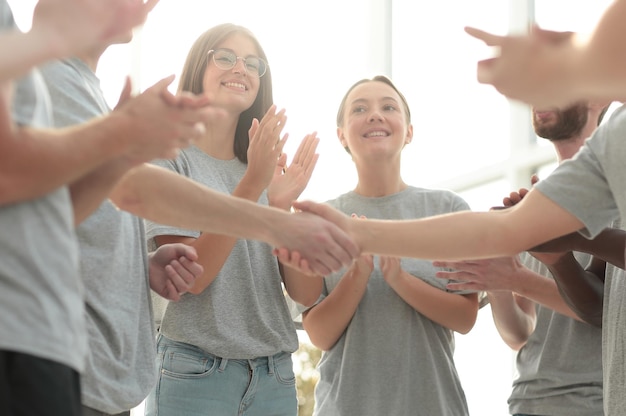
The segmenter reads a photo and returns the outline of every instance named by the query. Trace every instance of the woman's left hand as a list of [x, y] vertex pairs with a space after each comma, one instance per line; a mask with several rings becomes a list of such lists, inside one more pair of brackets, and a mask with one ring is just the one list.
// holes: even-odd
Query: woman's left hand
[[283, 153], [278, 160], [272, 180], [268, 188], [269, 205], [283, 209], [289, 210], [293, 201], [299, 197], [306, 187], [311, 177], [319, 156], [315, 151], [319, 143], [319, 139], [315, 132], [305, 136], [298, 148], [290, 165], [286, 167], [287, 155]]

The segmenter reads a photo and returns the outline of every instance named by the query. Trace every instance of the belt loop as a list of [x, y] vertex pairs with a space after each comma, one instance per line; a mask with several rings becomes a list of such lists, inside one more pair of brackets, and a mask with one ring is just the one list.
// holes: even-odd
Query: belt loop
[[274, 374], [274, 356], [269, 356], [268, 359], [268, 375], [273, 376]]
[[221, 358], [221, 360], [220, 365], [218, 369], [219, 372], [223, 372], [226, 367], [227, 363], [228, 363], [228, 359], [226, 358]]

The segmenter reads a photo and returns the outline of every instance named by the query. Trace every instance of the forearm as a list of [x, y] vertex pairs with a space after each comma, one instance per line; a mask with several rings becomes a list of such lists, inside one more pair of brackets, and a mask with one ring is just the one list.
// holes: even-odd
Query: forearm
[[626, 250], [626, 231], [616, 228], [607, 228], [600, 233], [595, 239], [589, 240], [581, 236], [575, 250], [593, 255], [593, 256], [622, 269], [625, 269], [625, 258], [624, 254]]
[[283, 279], [287, 292], [294, 301], [306, 307], [312, 306], [322, 293], [323, 285], [323, 276], [308, 276], [291, 267], [286, 266], [282, 267]]
[[330, 350], [336, 343], [345, 331], [355, 313], [367, 287], [367, 280], [368, 276], [360, 275], [353, 269], [344, 276], [328, 296], [318, 304], [303, 314], [303, 326], [310, 338], [312, 343], [319, 348], [325, 351]]
[[83, 221], [95, 211], [109, 195], [111, 191], [119, 180], [132, 166], [123, 158], [119, 158], [114, 161], [110, 162], [81, 178], [73, 183], [69, 187], [73, 205], [75, 224], [79, 224]]
[[584, 269], [575, 259], [570, 252], [564, 258], [548, 266], [549, 269], [555, 279], [555, 283], [562, 299], [575, 314], [576, 319], [581, 320], [598, 327], [602, 326], [604, 282], [597, 275]]
[[505, 291], [487, 292], [487, 293], [494, 323], [498, 332], [505, 343], [512, 349], [516, 351], [523, 347], [535, 328], [536, 316], [534, 303], [526, 299], [519, 299], [519, 304], [512, 292]]
[[[416, 220], [396, 221], [375, 220], [361, 221], [354, 219], [348, 220], [349, 231], [364, 252], [381, 254], [399, 257], [410, 257], [445, 260], [461, 260], [511, 256], [543, 242], [579, 229], [583, 226], [578, 219], [535, 190], [531, 190], [521, 203], [510, 209], [487, 212], [460, 212]], [[537, 212], [546, 213], [538, 216]], [[527, 224], [533, 224], [531, 229]]]
[[478, 299], [477, 294], [460, 295], [443, 291], [402, 270], [399, 276], [390, 284], [393, 289], [406, 303], [426, 317], [444, 327], [463, 334], [468, 333], [474, 325], [478, 310]]
[[18, 128], [12, 136], [2, 138], [0, 142], [0, 204], [14, 203], [38, 197], [69, 183], [75, 182], [90, 172], [112, 159], [123, 155], [126, 149], [123, 141], [119, 140], [120, 132], [126, 129], [127, 121], [119, 117], [110, 117], [106, 119], [98, 119], [84, 125], [55, 130], [44, 130], [25, 128]]
[[552, 279], [537, 274], [528, 269], [524, 268], [523, 275], [516, 279], [517, 284], [512, 291], [561, 314], [574, 319], [581, 320], [576, 314], [567, 304], [560, 294], [556, 282]]
[[33, 68], [49, 60], [57, 58], [63, 57], [63, 52], [59, 46], [54, 44], [49, 37], [42, 36], [36, 32], [22, 33], [17, 30], [5, 33], [0, 36], [0, 54], [3, 58], [0, 67], [0, 82], [18, 78], [26, 73]]
[[[171, 171], [151, 165], [143, 165], [134, 169], [122, 178], [111, 194], [111, 198], [121, 209], [155, 222], [184, 228], [222, 234], [234, 237], [264, 241], [271, 244], [275, 243], [271, 228], [285, 220], [290, 214], [280, 210], [263, 206], [241, 198], [236, 198], [213, 190]], [[162, 199], [167, 198], [167, 202]]]

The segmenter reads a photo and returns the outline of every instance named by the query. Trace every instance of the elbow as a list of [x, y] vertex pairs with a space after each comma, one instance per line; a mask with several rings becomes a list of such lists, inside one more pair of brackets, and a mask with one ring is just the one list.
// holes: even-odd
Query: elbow
[[455, 328], [455, 331], [463, 335], [465, 335], [469, 333], [473, 328], [475, 324], [477, 314], [472, 315], [474, 316], [468, 316], [467, 318], [460, 322], [457, 328]]
[[309, 292], [305, 293], [293, 293], [293, 294], [288, 292], [292, 300], [303, 306], [307, 308], [314, 306], [320, 296]]
[[312, 344], [316, 347], [325, 352], [326, 352], [330, 351], [337, 341], [330, 343], [328, 339], [324, 339], [324, 337], [318, 337], [312, 334], [307, 331], [307, 333]]

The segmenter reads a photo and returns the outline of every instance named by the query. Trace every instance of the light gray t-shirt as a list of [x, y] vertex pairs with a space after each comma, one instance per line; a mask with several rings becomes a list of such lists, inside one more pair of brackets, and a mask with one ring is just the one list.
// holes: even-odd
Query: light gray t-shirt
[[[193, 345], [219, 357], [246, 359], [273, 355], [282, 351], [291, 353], [298, 348], [297, 334], [286, 303], [277, 261], [269, 245], [258, 241], [238, 239], [222, 268], [213, 282], [199, 295], [185, 294], [180, 301], [167, 303], [160, 330], [164, 336], [177, 341]], [[219, 160], [208, 155], [195, 146], [183, 150], [175, 161], [160, 160], [155, 163], [192, 179], [220, 192], [231, 194], [245, 173], [247, 166], [237, 159]], [[147, 222], [148, 237], [163, 235], [176, 235], [196, 238], [201, 234], [197, 231], [180, 229]], [[267, 196], [264, 191], [258, 202], [267, 206]]]
[[[366, 291], [348, 327], [333, 347], [322, 355], [319, 365], [320, 378], [315, 391], [315, 415], [326, 416], [352, 415], [367, 416], [395, 415], [448, 416], [460, 416], [469, 414], [465, 397], [454, 363], [454, 332], [422, 315], [409, 305], [385, 282], [375, 257], [375, 267], [369, 279]], [[348, 215], [353, 213], [373, 219], [412, 219], [470, 209], [465, 201], [453, 192], [410, 187], [399, 193], [381, 198], [368, 198], [349, 192], [328, 203]], [[448, 280], [434, 277], [437, 269], [427, 260], [404, 258], [400, 262], [403, 270], [435, 287], [445, 291]], [[324, 295], [330, 293], [340, 280], [345, 270], [324, 278]]]
[[[62, 187], [41, 197], [28, 201], [0, 206], [0, 288], [0, 349], [28, 354], [60, 363], [79, 371], [83, 369], [86, 350], [86, 339], [83, 313], [82, 286], [78, 273], [78, 251], [74, 230], [72, 205], [67, 188]], [[37, 71], [33, 71], [20, 81], [15, 91], [13, 106], [13, 120], [20, 125], [43, 127], [50, 125], [51, 119], [49, 100], [47, 89]], [[11, 12], [5, 0], [0, 0], [0, 30], [11, 30], [15, 28]]]
[[[519, 350], [516, 360], [518, 374], [513, 383], [513, 389], [509, 401], [510, 414], [550, 415], [555, 416], [603, 416], [601, 329], [563, 315], [537, 303], [537, 322], [536, 327], [524, 347]], [[545, 265], [527, 253], [521, 253], [521, 259], [524, 265], [534, 272], [544, 276], [552, 277]], [[589, 263], [591, 256], [584, 253], [575, 253], [576, 259], [585, 268]]]
[[[147, 395], [156, 381], [155, 353], [156, 349], [150, 301], [145, 236], [143, 220], [126, 212], [118, 210], [109, 200], [105, 200], [76, 230], [80, 248], [80, 272], [85, 285], [85, 297], [89, 350], [85, 370], [81, 377], [82, 404], [112, 415], [129, 410], [139, 404]], [[93, 72], [83, 61], [74, 58], [62, 61], [57, 61], [42, 67], [42, 73], [48, 85], [53, 103], [55, 124], [59, 127], [74, 125], [108, 113], [110, 110], [100, 88], [100, 82]]]
[[[626, 106], [621, 106], [613, 114], [609, 120], [601, 125], [574, 158], [564, 162], [547, 178], [539, 182], [536, 186], [543, 194], [574, 215], [585, 224], [584, 235], [594, 237], [616, 218], [626, 218], [626, 186], [624, 185], [626, 152]], [[603, 326], [604, 409], [606, 416], [626, 415], [626, 332], [626, 306], [624, 302], [624, 274], [619, 272], [617, 277], [613, 277], [604, 285], [610, 296], [604, 300], [606, 306], [603, 317]]]

